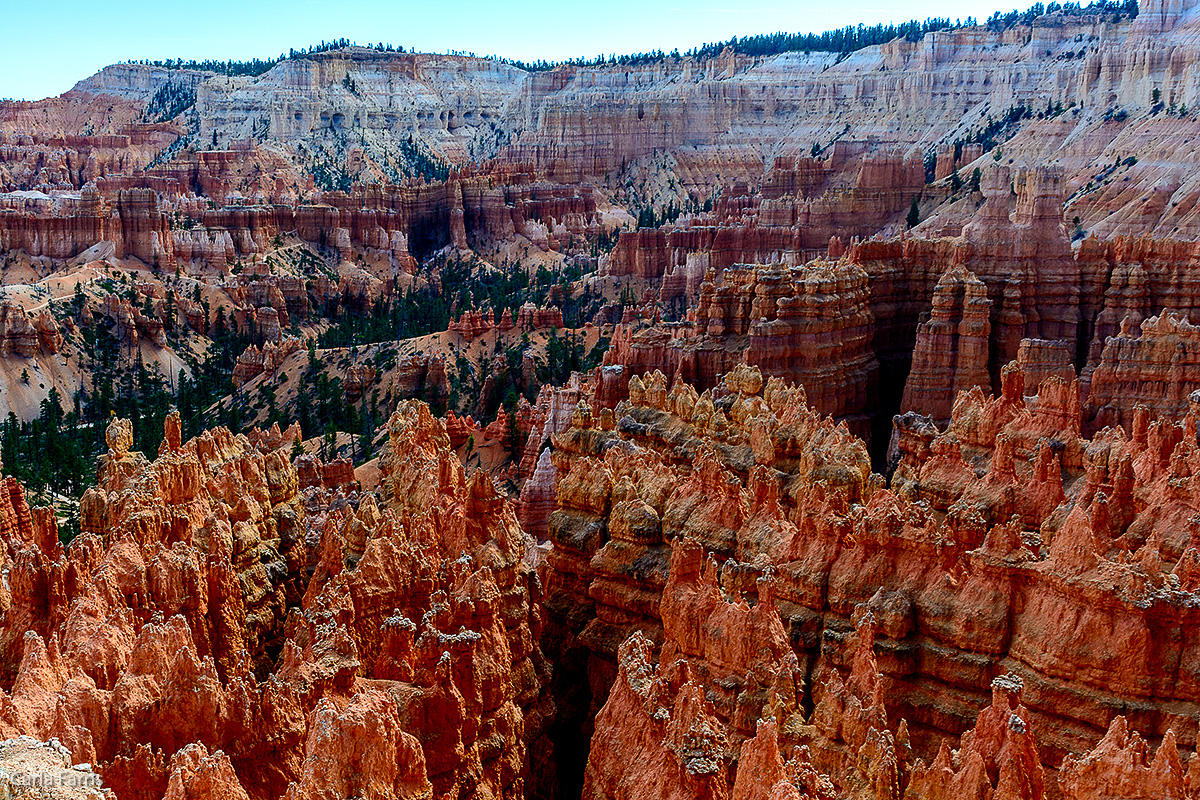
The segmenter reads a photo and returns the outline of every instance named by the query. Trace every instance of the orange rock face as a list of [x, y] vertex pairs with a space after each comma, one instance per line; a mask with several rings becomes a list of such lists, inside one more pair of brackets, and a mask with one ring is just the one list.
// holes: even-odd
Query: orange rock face
[[306, 498], [305, 480], [286, 459], [290, 441], [279, 431], [249, 439], [218, 430], [183, 444], [170, 417], [163, 449], [153, 462], [130, 450], [129, 424], [113, 423], [99, 483], [82, 502], [83, 532], [65, 553], [48, 510], [29, 509], [19, 484], [8, 481], [0, 511], [7, 585], [0, 639], [4, 670], [0, 734], [59, 738], [75, 763], [91, 762], [120, 797], [327, 797], [330, 790], [349, 795], [404, 797], [463, 796], [478, 791], [515, 799], [534, 789], [530, 746], [545, 747], [542, 731], [552, 709], [544, 690], [549, 671], [536, 644], [540, 624], [535, 580], [513, 510], [482, 474], [468, 482], [440, 424], [423, 405], [405, 403], [389, 424], [390, 448], [383, 461], [384, 501], [347, 489], [338, 464], [322, 467], [319, 487], [334, 494]]
[[[624, 396], [629, 376], [659, 369], [673, 382], [678, 376], [702, 389], [718, 386], [720, 377], [740, 362], [760, 366], [763, 372], [802, 383], [816, 408], [851, 423], [856, 434], [870, 433], [877, 463], [895, 410], [922, 412], [943, 426], [949, 421], [956, 394], [975, 386], [998, 394], [1003, 366], [1016, 359], [1022, 364], [1031, 394], [1045, 378], [1080, 379], [1084, 430], [1090, 434], [1116, 422], [1128, 427], [1140, 402], [1158, 413], [1182, 416], [1196, 387], [1191, 321], [1199, 315], [1196, 245], [1177, 241], [1120, 237], [1104, 242], [1087, 237], [1073, 250], [1060, 210], [1070, 188], [1057, 167], [1015, 168], [989, 163], [981, 169], [981, 203], [964, 225], [950, 226], [953, 236], [841, 242], [835, 238], [823, 249], [809, 249], [760, 217], [729, 216], [727, 238], [700, 237], [698, 220], [629, 235], [629, 249], [614, 250], [607, 269], [639, 280], [678, 321], [658, 322], [653, 311], [635, 314], [616, 330], [604, 364], [623, 371], [598, 377], [606, 385], [602, 402], [611, 407]], [[731, 214], [738, 203], [754, 208], [769, 201], [755, 195], [729, 198], [711, 214]], [[727, 252], [738, 237], [754, 237], [758, 245]], [[735, 265], [738, 260], [764, 264], [750, 268]]]
[[689, 296], [694, 299], [705, 267], [719, 272], [734, 264], [767, 262], [770, 253], [787, 253], [785, 263], [803, 263], [827, 247], [832, 236], [867, 237], [883, 228], [925, 190], [922, 163], [884, 148], [838, 146], [829, 159], [777, 158], [758, 193], [749, 193], [746, 184], [736, 183], [724, 191], [712, 212], [679, 225], [622, 233], [616, 248], [602, 266], [603, 274], [662, 280], [663, 301]]
[[914, 351], [912, 373], [906, 383], [901, 408], [902, 412], [917, 409], [944, 425], [949, 419], [954, 399], [958, 392], [977, 386], [990, 387], [991, 380], [988, 371], [989, 321], [991, 301], [987, 298], [985, 285], [972, 274], [959, 267], [949, 271], [940, 278], [935, 289], [930, 319], [918, 326]]
[[303, 349], [303, 343], [298, 337], [288, 336], [278, 343], [267, 341], [261, 349], [253, 345], [249, 346], [237, 359], [232, 376], [235, 386], [242, 386], [258, 375], [266, 374], [268, 376], [274, 375], [287, 357]]
[[[257, 175], [286, 172], [291, 166], [277, 156], [265, 159], [254, 149], [193, 153], [196, 163], [172, 162], [157, 171], [140, 172], [141, 149], [128, 159], [129, 172], [114, 179], [89, 183], [80, 192], [64, 196], [0, 195], [0, 250], [23, 250], [31, 255], [66, 260], [103, 241], [112, 242], [116, 258], [131, 256], [166, 270], [181, 267], [223, 269], [229, 261], [266, 254], [274, 238], [287, 230], [314, 244], [333, 246], [344, 260], [357, 256], [384, 260], [397, 270], [416, 271], [416, 259], [452, 243], [460, 249], [526, 236], [546, 250], [599, 232], [594, 192], [584, 187], [535, 184], [532, 172], [518, 164], [467, 170], [437, 184], [356, 186], [350, 193], [332, 192], [302, 201], [289, 187], [276, 186], [274, 177], [255, 194], [259, 204], [212, 208], [206, 198], [223, 205]], [[171, 227], [173, 211], [195, 216], [202, 225], [185, 229]], [[250, 174], [213, 178], [211, 173], [243, 171]], [[550, 318], [536, 320], [536, 328], [554, 324]], [[181, 185], [197, 190], [195, 196], [180, 191]]]
[[62, 346], [63, 338], [52, 316], [42, 311], [36, 318], [32, 318], [21, 309], [7, 301], [0, 306], [0, 356], [15, 355], [25, 357], [36, 356], [43, 350], [51, 354], [57, 353]]
[[871, 347], [873, 320], [868, 304], [869, 293], [867, 273], [853, 264], [816, 261], [803, 267], [775, 268], [761, 265], [726, 268], [719, 287], [711, 271], [701, 285], [698, 304], [689, 321], [671, 325], [619, 329], [605, 358], [605, 365], [619, 365], [635, 375], [657, 369], [665, 374], [668, 381], [683, 380], [703, 389], [715, 388], [724, 374], [739, 364], [755, 365], [763, 376], [784, 378], [807, 386], [813, 406], [853, 425], [859, 434], [870, 435], [866, 409], [873, 404], [879, 368]]
[[[766, 785], [781, 796], [942, 797], [1173, 796], [1196, 738], [1193, 693], [1176, 669], [1187, 661], [1191, 585], [1197, 585], [1189, 486], [1198, 446], [1191, 411], [1177, 419], [1139, 411], [1132, 435], [1109, 428], [1085, 440], [1078, 382], [1049, 375], [1027, 399], [1020, 365], [1003, 370], [1004, 393], [991, 398], [977, 387], [958, 395], [946, 430], [908, 416], [896, 418], [898, 460], [891, 486], [872, 472], [863, 442], [806, 407], [803, 393], [744, 366], [725, 376], [720, 392], [701, 393], [653, 374], [633, 382], [605, 425], [582, 403], [569, 430], [553, 437], [558, 506], [549, 519], [545, 648], [562, 664], [557, 686], [586, 681], [591, 696], [559, 692], [560, 726], [597, 714], [584, 781], [584, 797], [641, 797], [660, 791], [698, 797], [753, 796]], [[1115, 706], [1134, 696], [1145, 711], [1138, 729], [1163, 755], [1120, 730], [1101, 739]], [[694, 734], [685, 745], [674, 737], [681, 726]], [[743, 758], [756, 779], [742, 778]]]
[[[345, 395], [394, 408], [377, 468], [289, 455], [298, 427], [234, 435], [218, 428], [186, 443], [173, 415], [157, 455], [133, 452], [133, 425], [113, 419], [96, 484], [80, 500], [80, 537], [61, 544], [53, 508], [33, 508], [15, 479], [0, 484], [0, 738], [0, 769], [11, 751], [93, 766], [118, 796], [136, 798], [697, 798], [863, 800], [1200, 798], [1200, 332], [1200, 222], [1193, 139], [1200, 18], [1194, 0], [1144, 0], [1138, 17], [1050, 13], [1027, 25], [960, 28], [844, 54], [723, 55], [532, 71], [489, 60], [348, 48], [283, 60], [265, 74], [234, 79], [178, 70], [172, 79], [199, 91], [194, 138], [177, 122], [140, 122], [168, 70], [118, 64], [45, 103], [0, 103], [0, 250], [41, 276], [89, 250], [182, 274], [218, 271], [238, 331], [255, 336], [231, 374], [238, 389], [273, 379], [302, 344], [284, 331], [340, 315], [383, 311], [379, 298], [439, 284], [438, 259], [457, 259], [486, 283], [518, 262], [539, 293], [516, 310], [469, 307], [477, 287], [443, 286], [457, 316], [428, 340], [444, 351], [340, 364]], [[612, 341], [601, 365], [484, 426], [400, 397], [450, 395], [444, 357], [488, 361], [486, 337], [564, 327], [564, 310], [588, 314]], [[161, 297], [156, 281], [142, 281], [99, 307], [125, 348], [166, 345], [173, 318], [215, 333], [208, 297]], [[0, 305], [0, 358], [72, 354], [53, 307]], [[307, 146], [351, 130], [347, 192], [316, 189]], [[286, 236], [339, 263], [337, 273], [253, 275]], [[453, 167], [444, 180], [399, 179], [398, 143]], [[468, 474], [455, 450], [502, 441], [512, 461]], [[548, 365], [520, 353], [523, 390]], [[630, 231], [631, 208], [673, 221]], [[398, 116], [394, 96], [417, 98]]]

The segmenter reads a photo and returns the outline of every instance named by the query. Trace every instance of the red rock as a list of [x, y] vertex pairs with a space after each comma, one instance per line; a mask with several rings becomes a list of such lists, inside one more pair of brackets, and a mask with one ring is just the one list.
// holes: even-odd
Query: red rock
[[1140, 336], [1133, 333], [1130, 317], [1123, 320], [1118, 333], [1107, 340], [1091, 378], [1087, 405], [1089, 418], [1109, 424], [1131, 425], [1135, 405], [1144, 404], [1157, 416], [1181, 417], [1189, 409], [1189, 396], [1200, 387], [1200, 375], [1194, 354], [1198, 338], [1197, 329], [1184, 318], [1165, 312], [1161, 315], [1140, 322]]
[[354, 398], [361, 397], [375, 382], [377, 375], [377, 370], [369, 364], [359, 364], [348, 367], [343, 384], [347, 396]]
[[939, 146], [936, 153], [937, 158], [936, 165], [935, 180], [942, 180], [948, 177], [961, 165], [973, 162], [983, 154], [983, 147], [976, 143], [967, 143], [962, 145], [959, 157], [955, 159], [955, 153], [956, 147], [948, 144]]
[[287, 335], [278, 344], [269, 341], [260, 349], [252, 344], [239, 356], [233, 372], [233, 382], [240, 387], [262, 373], [273, 377], [289, 356], [303, 349], [303, 344], [299, 338]]
[[531, 303], [527, 303], [519, 309], [515, 324], [515, 328], [522, 331], [532, 331], [544, 328], [560, 328], [564, 327], [561, 308], [538, 308]]
[[[455, 477], [424, 506], [378, 505], [373, 495], [345, 494], [344, 465], [312, 465], [338, 500], [310, 512], [281, 430], [237, 438], [220, 429], [182, 444], [169, 417], [164, 446], [153, 463], [130, 451], [132, 426], [121, 420], [110, 426], [101, 487], [90, 491], [83, 516], [87, 527], [65, 556], [46, 513], [31, 514], [15, 481], [0, 504], [10, 574], [0, 644], [6, 654], [25, 648], [0, 697], [0, 729], [67, 742], [76, 760], [94, 762], [118, 790], [135, 797], [323, 795], [328, 786], [389, 787], [390, 796], [426, 796], [484, 786], [496, 797], [524, 797], [532, 746], [541, 740], [552, 706], [543, 692], [549, 673], [535, 642], [540, 620], [531, 600], [534, 582], [512, 506], [478, 477], [469, 483], [425, 406], [404, 406], [414, 426], [401, 432], [401, 415], [394, 420], [394, 455], [385, 459], [388, 486], [429, 479], [416, 454], [444, 465]], [[413, 617], [412, 637], [383, 636]], [[319, 542], [305, 537], [309, 524], [318, 525]], [[318, 562], [310, 580], [305, 565]]]
[[40, 353], [42, 342], [39, 329], [22, 310], [7, 302], [0, 306], [0, 355], [14, 354], [25, 357], [34, 357]]
[[474, 421], [470, 416], [460, 417], [451, 410], [447, 413], [446, 422], [447, 434], [452, 448], [457, 449], [467, 442], [475, 430]]
[[588, 382], [575, 372], [564, 387], [543, 386], [539, 393], [535, 405], [530, 409], [529, 429], [523, 432], [527, 436], [520, 463], [520, 473], [523, 477], [532, 475], [544, 446], [553, 434], [562, 432], [569, 428], [574, 410]]
[[512, 439], [512, 431], [515, 430], [515, 420], [511, 420], [505, 408], [501, 407], [498, 411], [495, 419], [484, 428], [483, 435], [485, 439], [495, 442], [502, 442], [507, 444]]
[[428, 797], [431, 791], [421, 746], [417, 739], [403, 730], [395, 702], [388, 693], [369, 689], [342, 706], [328, 699], [323, 700], [314, 708], [301, 779], [290, 788], [285, 796], [289, 800], [335, 796], [390, 797], [402, 799]]
[[1027, 709], [1020, 705], [1021, 681], [1016, 676], [1006, 675], [993, 680], [993, 703], [981, 712], [974, 728], [962, 735], [962, 748], [951, 755], [944, 742], [937, 758], [927, 767], [921, 764], [914, 767], [907, 794], [917, 797], [1000, 796], [1036, 800], [1045, 796], [1045, 779]]
[[331, 492], [341, 491], [346, 493], [357, 489], [357, 482], [353, 474], [353, 464], [349, 459], [341, 457], [324, 464], [311, 454], [303, 454], [296, 459], [296, 466], [300, 490], [312, 487], [322, 488]]
[[[646, 229], [622, 234], [617, 246], [601, 267], [603, 274], [651, 279], [674, 278], [663, 282], [662, 300], [696, 296], [689, 286], [695, 286], [707, 267], [719, 273], [734, 264], [768, 263], [770, 253], [786, 253], [786, 263], [803, 263], [827, 248], [831, 236], [871, 236], [911, 203], [924, 189], [923, 169], [918, 161], [889, 151], [871, 152], [867, 146], [854, 153], [842, 152], [825, 162], [804, 158], [777, 158], [760, 194], [748, 195], [744, 185], [723, 193], [711, 216], [655, 230]], [[850, 184], [838, 191], [821, 191], [837, 181]], [[707, 256], [701, 261], [693, 260], [694, 255]]]
[[[1192, 587], [1200, 570], [1189, 529], [1194, 506], [1184, 488], [1196, 448], [1192, 418], [1152, 423], [1143, 410], [1131, 438], [1118, 429], [1084, 440], [1078, 390], [1058, 375], [1043, 376], [1036, 397], [1024, 397], [1024, 367], [1015, 363], [1002, 371], [1002, 394], [990, 398], [978, 387], [958, 395], [946, 433], [912, 415], [897, 417], [899, 463], [892, 491], [885, 491], [853, 438], [804, 408], [801, 394], [742, 367], [726, 377], [722, 391], [702, 394], [655, 374], [633, 378], [612, 428], [597, 426], [588, 403], [582, 403], [568, 431], [552, 436], [558, 507], [551, 515], [545, 569], [552, 652], [587, 649], [587, 679], [599, 698], [617, 671], [611, 659], [618, 643], [637, 632], [662, 645], [658, 679], [676, 691], [669, 665], [685, 658], [692, 675], [723, 682], [706, 689], [725, 735], [739, 741], [755, 736], [759, 697], [773, 691], [789, 658], [821, 668], [813, 683], [820, 740], [808, 740], [813, 766], [841, 788], [865, 782], [897, 795], [907, 758], [933, 760], [939, 737], [963, 736], [960, 756], [927, 768], [929, 798], [974, 786], [1025, 797], [1043, 797], [1056, 778], [1038, 771], [1094, 744], [1093, 711], [1104, 699], [1134, 692], [1179, 730], [1191, 720], [1168, 710], [1182, 691], [1149, 660], [1117, 654], [1162, 652], [1145, 616], [1158, 602], [1168, 615], [1187, 613], [1172, 599], [1149, 600], [1175, 580]], [[954, 692], [930, 697], [908, 666], [873, 656], [818, 620], [850, 617], [869, 607], [888, 641], [916, 648], [939, 641], [927, 672], [985, 691], [1004, 658], [1021, 664], [1021, 678], [1040, 687], [1024, 707], [1001, 692], [988, 712]], [[609, 796], [624, 796], [633, 768], [600, 755], [589, 768], [590, 781]], [[1103, 625], [1121, 625], [1121, 641], [1097, 648]], [[883, 717], [923, 720], [902, 737]], [[1057, 625], [1063, 613], [1081, 621], [1071, 634]], [[783, 619], [778, 634], [750, 618]], [[765, 569], [775, 572], [769, 591], [755, 582]], [[828, 670], [851, 668], [840, 689]], [[1074, 664], [1070, 686], [1055, 675]], [[741, 647], [743, 631], [763, 656]], [[795, 745], [779, 739], [785, 761]], [[766, 675], [755, 691], [748, 675]], [[871, 753], [854, 763], [847, 752]]]
[[869, 428], [864, 412], [874, 394], [879, 369], [871, 350], [871, 316], [868, 306], [867, 274], [853, 265], [815, 262], [805, 267], [781, 270], [763, 266], [727, 268], [719, 289], [709, 277], [701, 287], [694, 328], [685, 324], [668, 333], [661, 327], [646, 328], [627, 337], [625, 333], [616, 334], [605, 358], [605, 365], [619, 364], [636, 375], [655, 369], [663, 371], [669, 381], [682, 380], [706, 389], [716, 387], [719, 377], [741, 363], [757, 366], [764, 375], [784, 378], [804, 386], [812, 402], [820, 411], [848, 421], [860, 433], [867, 436]]
[[544, 449], [538, 458], [536, 466], [523, 486], [521, 490], [517, 511], [518, 518], [524, 530], [539, 541], [545, 541], [547, 537], [549, 517], [555, 506], [555, 482], [556, 472], [549, 449]]
[[202, 744], [193, 743], [176, 752], [170, 763], [170, 775], [164, 800], [189, 800], [193, 798], [217, 798], [221, 800], [249, 800], [249, 796], [241, 786], [229, 758], [221, 750], [209, 755]]
[[1123, 798], [1146, 797], [1189, 797], [1185, 773], [1180, 760], [1173, 731], [1169, 730], [1152, 757], [1149, 747], [1136, 732], [1130, 733], [1125, 717], [1116, 716], [1104, 737], [1093, 750], [1076, 759], [1071, 757], [1064, 760], [1060, 773], [1059, 784], [1065, 798], [1102, 797]]
[[725, 798], [726, 739], [696, 684], [686, 683], [673, 700], [650, 662], [650, 642], [643, 637], [634, 637], [622, 645], [619, 658], [620, 667], [612, 695], [596, 719], [597, 732], [584, 783], [584, 797], [609, 798], [652, 798], [678, 796], [701, 798]]
[[490, 319], [485, 319], [483, 313], [478, 311], [469, 311], [450, 323], [448, 330], [458, 334], [468, 341], [478, 337], [490, 330], [492, 326]]
[[[256, 262], [285, 231], [335, 254], [337, 275], [242, 277], [225, 282], [239, 328], [257, 326], [266, 343], [238, 359], [237, 385], [274, 372], [290, 351], [281, 331], [316, 306], [357, 314], [420, 277], [417, 260], [447, 248], [503, 253], [516, 242], [559, 253], [603, 299], [597, 323], [618, 325], [601, 369], [480, 432], [498, 439], [517, 429], [523, 454], [506, 475], [525, 485], [514, 506], [485, 472], [468, 477], [456, 455], [473, 426], [406, 402], [389, 422], [379, 495], [361, 491], [348, 464], [287, 463], [292, 432], [209, 433], [185, 444], [171, 418], [157, 460], [132, 451], [132, 426], [113, 422], [97, 483], [80, 500], [80, 538], [64, 550], [51, 510], [31, 509], [15, 480], [1, 490], [0, 731], [55, 736], [134, 796], [223, 792], [269, 797], [329, 790], [500, 796], [541, 794], [555, 758], [546, 730], [567, 734], [560, 761], [598, 726], [586, 783], [596, 797], [664, 793], [712, 796], [1167, 796], [1188, 790], [1174, 741], [1195, 749], [1194, 590], [1200, 585], [1194, 335], [1188, 319], [1200, 290], [1194, 244], [1115, 233], [1195, 236], [1200, 227], [1186, 173], [1189, 118], [1149, 109], [1147, 82], [1172, 105], [1186, 99], [1195, 34], [1182, 0], [1146, 1], [1136, 22], [1052, 13], [1027, 26], [954, 29], [833, 59], [820, 55], [689, 57], [531, 72], [474, 59], [350, 50], [287, 60], [265, 75], [231, 83], [176, 70], [205, 94], [200, 134], [225, 146], [146, 166], [180, 132], [174, 123], [135, 123], [162, 70], [120, 64], [50, 102], [0, 104], [0, 187], [37, 190], [0, 198], [0, 246], [63, 261], [92, 246], [161, 267], [225, 270], [230, 260]], [[392, 83], [440, 99], [448, 69], [467, 90], [418, 108], [414, 143], [455, 164], [482, 153], [483, 118], [512, 141], [501, 162], [457, 170], [446, 181], [382, 184], [378, 148], [408, 123], [378, 115], [372, 86]], [[348, 192], [315, 192], [286, 154], [335, 96], [354, 126], [373, 128], [346, 157], [359, 182]], [[937, 135], [985, 116], [984, 105], [1048, 97], [1068, 110], [1014, 121], [980, 171], [981, 193], [943, 202], [952, 170], [972, 170], [983, 148], [938, 145]], [[623, 232], [610, 256], [585, 252], [615, 217], [605, 192], [634, 183], [691, 199], [721, 196], [663, 228]], [[166, 343], [166, 302], [144, 281], [137, 301], [112, 296], [101, 308], [124, 343]], [[451, 329], [462, 336], [562, 326], [558, 286], [543, 309], [526, 304], [516, 316], [462, 307]], [[51, 313], [31, 316], [6, 307], [0, 351], [27, 358], [65, 346]], [[393, 397], [446, 387], [441, 356], [412, 356], [396, 365]], [[286, 82], [296, 114], [270, 115], [269, 146], [229, 138]], [[898, 408], [886, 480], [861, 438]], [[360, 364], [344, 377], [348, 393], [365, 394], [377, 377]], [[886, 141], [812, 137], [849, 128], [887, 131]], [[1010, 670], [1026, 680], [1025, 705], [992, 680]], [[559, 669], [556, 718], [540, 641]], [[177, 308], [197, 331], [211, 325], [192, 299]], [[905, 234], [902, 217], [914, 198], [929, 218]], [[362, 98], [337, 88], [349, 72], [365, 75]], [[1064, 213], [1095, 234], [1073, 247]], [[921, 151], [938, 152], [933, 184], [925, 186]], [[1130, 716], [1095, 745], [1114, 707]], [[512, 130], [506, 107], [534, 122]], [[63, 133], [95, 123], [101, 135]]]
[[960, 392], [976, 386], [990, 388], [991, 380], [987, 370], [990, 302], [986, 295], [986, 286], [972, 274], [960, 267], [948, 271], [939, 279], [934, 295], [930, 320], [918, 327], [912, 370], [905, 386], [901, 412], [917, 409], [931, 416], [936, 423], [944, 425], [949, 420], [954, 398]]

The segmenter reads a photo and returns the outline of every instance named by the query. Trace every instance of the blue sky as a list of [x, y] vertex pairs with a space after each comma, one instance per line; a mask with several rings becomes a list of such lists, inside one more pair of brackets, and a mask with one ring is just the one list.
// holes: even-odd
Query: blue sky
[[966, 0], [796, 2], [777, 0], [664, 0], [537, 0], [515, 3], [481, 0], [368, 1], [326, 0], [215, 0], [186, 3], [138, 0], [0, 0], [0, 98], [38, 99], [59, 94], [106, 65], [126, 59], [204, 58], [225, 59], [265, 58], [321, 41], [345, 37], [361, 44], [382, 41], [426, 52], [464, 51], [484, 55], [493, 53], [526, 61], [689, 47], [734, 36], [777, 31], [819, 31], [860, 23], [871, 24], [935, 16], [984, 19], [1004, 4]]

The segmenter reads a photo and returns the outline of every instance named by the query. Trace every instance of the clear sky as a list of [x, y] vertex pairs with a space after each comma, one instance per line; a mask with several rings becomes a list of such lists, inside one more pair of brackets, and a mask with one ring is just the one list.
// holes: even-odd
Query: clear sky
[[465, 51], [480, 55], [495, 54], [527, 61], [687, 48], [730, 37], [778, 31], [815, 32], [861, 23], [871, 24], [937, 17], [986, 19], [993, 11], [1008, 10], [1001, 0], [843, 0], [839, 3], [775, 0], [532, 0], [523, 3], [492, 0], [215, 0], [183, 3], [169, 0], [0, 0], [0, 98], [38, 99], [59, 94], [106, 65], [128, 59], [243, 59], [274, 57], [285, 51], [343, 37], [363, 44], [381, 41], [425, 52]]

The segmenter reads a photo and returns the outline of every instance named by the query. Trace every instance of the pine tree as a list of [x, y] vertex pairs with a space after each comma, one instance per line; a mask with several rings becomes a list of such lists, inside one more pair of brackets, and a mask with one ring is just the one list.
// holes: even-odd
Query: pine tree
[[911, 206], [906, 219], [908, 229], [910, 229], [916, 226], [920, 221], [920, 213], [917, 199], [914, 195]]

